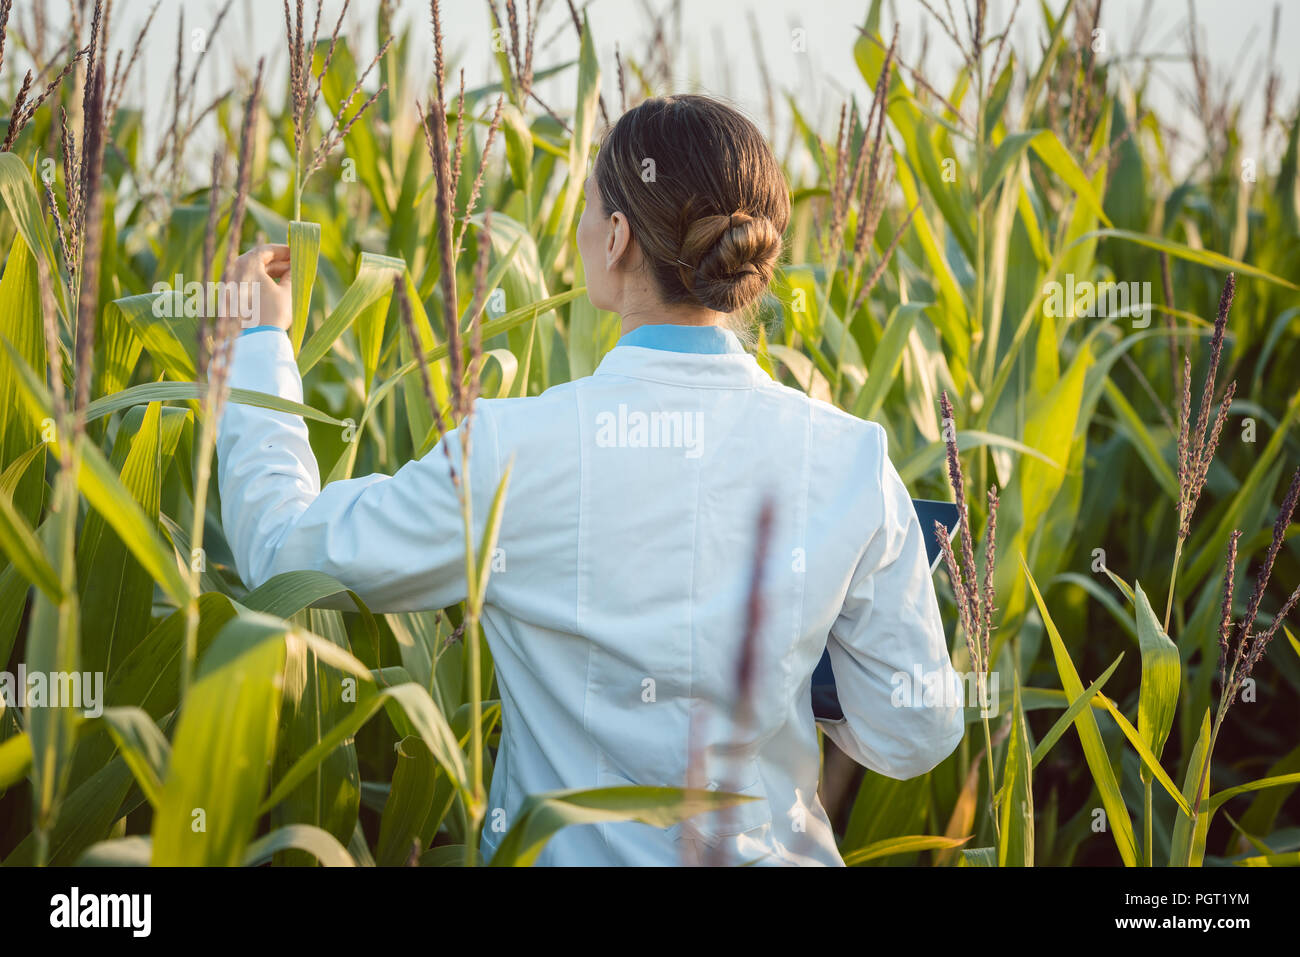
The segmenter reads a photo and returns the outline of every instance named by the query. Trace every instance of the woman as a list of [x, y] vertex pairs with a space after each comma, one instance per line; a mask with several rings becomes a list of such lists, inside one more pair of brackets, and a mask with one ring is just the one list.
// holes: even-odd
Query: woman
[[[845, 716], [825, 726], [832, 740], [859, 763], [896, 779], [923, 774], [952, 752], [965, 730], [961, 705], [891, 707], [895, 676], [922, 673], [950, 687], [952, 670], [918, 520], [887, 452], [883, 429], [774, 382], [745, 350], [730, 322], [767, 291], [789, 216], [788, 188], [758, 129], [736, 111], [704, 96], [650, 99], [626, 113], [606, 135], [589, 179], [577, 237], [591, 303], [621, 316], [623, 336], [592, 375], [526, 398], [477, 402], [470, 456], [474, 516], [481, 522], [508, 461], [514, 462], [482, 624], [496, 665], [504, 724], [481, 849], [490, 856], [527, 795], [548, 790], [636, 785], [700, 787], [740, 792], [756, 799], [664, 829], [633, 822], [571, 826], [553, 837], [539, 861], [548, 864], [843, 863], [818, 795], [819, 743], [810, 702], [810, 677], [827, 643]], [[232, 403], [223, 414], [218, 445], [223, 522], [240, 574], [251, 588], [280, 572], [315, 568], [336, 576], [378, 612], [442, 608], [464, 599], [462, 520], [443, 448], [385, 474], [321, 484], [304, 422], [290, 415]], [[240, 259], [240, 278], [263, 282], [262, 321], [273, 328], [245, 330], [234, 351], [232, 385], [302, 401], [301, 384], [288, 337], [287, 248], [262, 247]], [[761, 583], [762, 613], [745, 641], [759, 514], [772, 503]], [[457, 463], [461, 444], [455, 431], [446, 440]]]

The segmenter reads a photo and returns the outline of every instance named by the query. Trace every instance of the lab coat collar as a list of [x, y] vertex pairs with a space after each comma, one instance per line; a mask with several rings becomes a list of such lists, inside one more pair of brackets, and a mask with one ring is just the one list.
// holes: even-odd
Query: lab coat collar
[[730, 330], [715, 326], [689, 326], [669, 324], [642, 325], [621, 337], [617, 344], [602, 360], [595, 371], [595, 375], [618, 375], [664, 382], [723, 388], [749, 388], [770, 379]]
[[713, 325], [684, 325], [663, 323], [638, 326], [622, 336], [618, 341], [617, 346], [637, 346], [675, 352], [706, 354], [744, 353], [743, 347], [734, 333], [724, 327]]

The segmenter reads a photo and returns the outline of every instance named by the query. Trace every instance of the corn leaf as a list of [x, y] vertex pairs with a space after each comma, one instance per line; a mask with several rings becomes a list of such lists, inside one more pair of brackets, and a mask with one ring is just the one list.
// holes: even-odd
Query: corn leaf
[[288, 238], [291, 272], [291, 307], [292, 321], [290, 336], [295, 353], [299, 352], [306, 331], [312, 291], [315, 282], [321, 242], [321, 227], [319, 223], [293, 221], [289, 223]]
[[958, 838], [928, 835], [909, 835], [879, 841], [858, 849], [844, 856], [844, 863], [848, 866], [855, 866], [866, 862], [895, 855], [927, 850], [954, 849], [969, 841], [973, 835], [962, 838]]
[[1020, 683], [1017, 673], [1013, 678], [1012, 727], [1003, 770], [1002, 798], [999, 808], [1000, 821], [998, 849], [998, 866], [1034, 866], [1034, 812], [1032, 786], [1032, 761], [1027, 725], [1020, 698]]
[[397, 743], [397, 765], [381, 821], [376, 861], [381, 866], [395, 866], [404, 864], [423, 850], [420, 841], [421, 830], [433, 803], [437, 765], [429, 749], [419, 737], [408, 736]]
[[335, 308], [298, 351], [298, 365], [301, 374], [305, 374], [322, 359], [338, 339], [365, 309], [391, 293], [393, 277], [405, 272], [405, 264], [401, 259], [362, 252], [358, 265], [355, 279]]
[[256, 825], [258, 808], [274, 750], [281, 698], [280, 682], [285, 660], [285, 643], [289, 625], [267, 618], [256, 620], [236, 618], [224, 627], [200, 663], [198, 678], [189, 690], [173, 740], [173, 755], [154, 815], [152, 861], [155, 866], [215, 865], [234, 866], [241, 862]]
[[[1137, 866], [1136, 848], [1131, 819], [1121, 794], [1095, 718], [1090, 709], [1082, 709], [1074, 720], [1087, 763], [1102, 799], [1111, 831], [1122, 860], [1128, 866]], [[1024, 558], [1020, 555], [1020, 561], [1049, 637], [1058, 672], [1067, 695], [1076, 698], [1083, 692], [1083, 687], [1059, 633], [1048, 611]]]
[[310, 825], [296, 824], [279, 828], [248, 844], [241, 862], [243, 866], [254, 867], [269, 861], [278, 852], [293, 850], [305, 852], [319, 861], [322, 866], [333, 867], [354, 867], [356, 863], [345, 847], [331, 833]]
[[[1157, 760], [1161, 754], [1173, 722], [1178, 703], [1181, 678], [1181, 660], [1178, 648], [1165, 632], [1140, 585], [1135, 583], [1137, 633], [1142, 660], [1142, 673], [1139, 697], [1138, 730], [1143, 742]], [[1144, 764], [1141, 777], [1144, 782], [1150, 780], [1150, 769]]]
[[548, 842], [560, 829], [573, 824], [588, 824], [600, 822], [635, 821], [663, 828], [703, 813], [756, 799], [748, 796], [719, 791], [658, 787], [630, 786], [551, 792], [529, 796], [522, 805], [515, 820], [502, 839], [489, 866], [532, 866]]

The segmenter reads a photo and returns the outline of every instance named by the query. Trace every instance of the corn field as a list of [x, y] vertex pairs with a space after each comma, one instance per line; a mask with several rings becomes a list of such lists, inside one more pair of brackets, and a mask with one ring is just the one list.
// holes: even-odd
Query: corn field
[[[540, 3], [482, 2], [481, 36], [444, 38], [439, 4], [353, 4], [351, 30], [312, 3], [284, 3], [284, 34], [240, 45], [239, 81], [209, 102], [198, 96], [205, 57], [177, 44], [165, 115], [148, 117], [127, 92], [141, 57], [170, 55], [172, 39], [121, 21], [112, 4], [71, 0], [71, 31], [53, 30], [45, 5], [0, 3], [0, 250], [0, 854], [4, 865], [530, 865], [562, 826], [632, 819], [663, 827], [740, 797], [684, 788], [635, 787], [532, 795], [487, 862], [478, 853], [502, 715], [481, 621], [496, 528], [509, 518], [508, 474], [480, 540], [465, 516], [468, 600], [440, 611], [376, 614], [335, 578], [292, 571], [249, 591], [240, 580], [222, 530], [212, 445], [224, 403], [251, 403], [304, 417], [324, 482], [394, 470], [429, 451], [464, 419], [475, 397], [529, 396], [590, 373], [619, 337], [619, 319], [590, 305], [573, 234], [601, 130], [642, 99], [676, 92], [661, 36], [606, 62], [582, 8], [567, 6], [579, 55], [556, 62], [535, 42]], [[956, 670], [977, 675], [987, 697], [967, 706], [967, 737], [933, 772], [901, 782], [853, 767], [827, 743], [822, 796], [848, 865], [1300, 865], [1300, 648], [1293, 610], [1300, 597], [1300, 284], [1300, 111], [1281, 102], [1270, 59], [1261, 136], [1275, 160], [1244, 155], [1244, 98], [1219, 89], [1194, 42], [1189, 50], [1204, 141], [1186, 175], [1173, 172], [1171, 130], [1147, 102], [1146, 74], [1092, 49], [1097, 3], [1048, 1], [1031, 49], [1017, 49], [1008, 23], [974, 0], [969, 9], [931, 9], [928, 29], [960, 55], [955, 82], [936, 88], [874, 3], [842, 33], [861, 75], [835, 120], [804, 112], [797, 91], [785, 96], [789, 130], [775, 141], [794, 203], [780, 272], [754, 318], [756, 359], [775, 379], [886, 428], [890, 456], [915, 498], [958, 500], [966, 511], [936, 579]], [[304, 382], [303, 403], [227, 387], [232, 326], [205, 306], [204, 293], [253, 242], [289, 243], [294, 345]], [[468, 88], [446, 48], [495, 42], [496, 81]], [[229, 31], [229, 2], [200, 10], [213, 46]], [[67, 702], [54, 675], [78, 676], [91, 709]], [[432, 31], [435, 64], [414, 63], [413, 36]], [[539, 77], [571, 91], [563, 103], [537, 97]]]

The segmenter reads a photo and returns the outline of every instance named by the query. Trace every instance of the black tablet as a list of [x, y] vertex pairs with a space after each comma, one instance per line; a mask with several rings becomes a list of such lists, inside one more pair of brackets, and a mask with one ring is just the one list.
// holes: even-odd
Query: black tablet
[[[937, 568], [941, 558], [940, 546], [931, 532], [936, 521], [942, 523], [951, 539], [957, 528], [960, 512], [954, 503], [941, 501], [912, 499], [913, 504], [918, 516], [924, 535], [931, 572]], [[819, 720], [837, 721], [843, 718], [843, 712], [839, 701], [830, 658], [825, 650], [813, 675], [811, 692], [814, 716]]]

